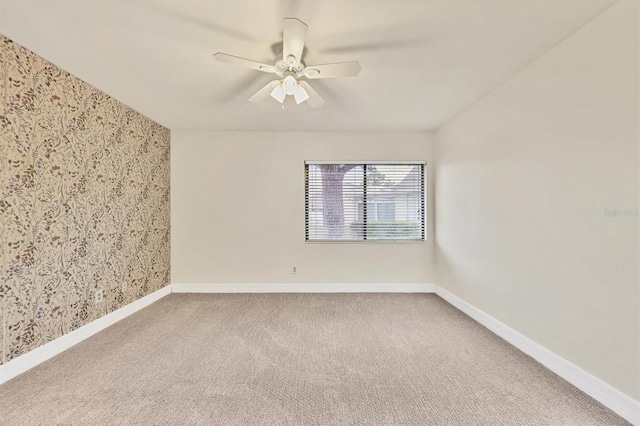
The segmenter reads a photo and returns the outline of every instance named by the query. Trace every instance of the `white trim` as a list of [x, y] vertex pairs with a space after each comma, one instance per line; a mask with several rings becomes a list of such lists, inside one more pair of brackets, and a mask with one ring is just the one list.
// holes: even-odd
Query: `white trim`
[[171, 285], [168, 285], [163, 288], [131, 303], [94, 321], [66, 334], [27, 353], [0, 365], [0, 384], [5, 382], [49, 359], [93, 335], [153, 303], [163, 297], [171, 293]]
[[351, 283], [347, 284], [331, 283], [268, 283], [264, 284], [242, 283], [235, 284], [213, 283], [195, 283], [191, 284], [172, 284], [172, 293], [384, 293], [388, 292], [397, 293], [435, 293], [435, 284], [421, 283], [410, 284], [404, 283]]
[[476, 321], [526, 354], [530, 356], [553, 372], [612, 410], [625, 419], [635, 425], [640, 425], [640, 403], [606, 383], [532, 340], [491, 316], [444, 289], [435, 285], [435, 293], [440, 297]]

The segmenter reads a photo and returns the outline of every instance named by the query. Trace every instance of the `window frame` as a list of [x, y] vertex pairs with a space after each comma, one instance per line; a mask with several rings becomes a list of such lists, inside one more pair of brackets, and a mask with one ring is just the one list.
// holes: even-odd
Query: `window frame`
[[[379, 244], [422, 244], [428, 242], [428, 215], [427, 217], [428, 176], [427, 161], [423, 160], [375, 160], [371, 161], [355, 160], [323, 160], [317, 161], [305, 160], [303, 172], [304, 178], [304, 191], [305, 209], [304, 215], [305, 224], [304, 239], [305, 243], [318, 244], [364, 244], [368, 243]], [[321, 164], [342, 165], [347, 165], [354, 164], [367, 166], [368, 165], [418, 165], [422, 166], [422, 193], [418, 202], [422, 214], [423, 236], [419, 239], [308, 239], [308, 232], [309, 211], [307, 201], [309, 194], [309, 184], [307, 176], [307, 166], [312, 165], [323, 165]], [[364, 198], [366, 201], [366, 183]]]

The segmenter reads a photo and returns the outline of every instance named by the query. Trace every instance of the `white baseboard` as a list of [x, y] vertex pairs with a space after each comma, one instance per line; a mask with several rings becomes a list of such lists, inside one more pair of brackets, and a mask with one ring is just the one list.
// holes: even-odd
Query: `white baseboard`
[[209, 283], [196, 283], [192, 284], [172, 284], [172, 293], [383, 293], [387, 292], [398, 293], [435, 293], [435, 284], [421, 283], [410, 284], [402, 283], [395, 284], [385, 283], [357, 283], [353, 284], [327, 283], [297, 283], [299, 284], [279, 283], [253, 284], [249, 283], [228, 284]]
[[5, 382], [47, 360], [89, 337], [171, 293], [381, 293], [385, 292], [402, 293], [434, 293], [531, 357], [561, 377], [635, 425], [640, 425], [640, 403], [530, 339], [444, 289], [434, 284], [425, 283], [409, 284], [312, 284], [175, 284], [169, 285], [122, 308], [27, 353], [0, 366], [0, 384]]
[[628, 421], [635, 425], [640, 425], [640, 403], [575, 365], [477, 308], [438, 286], [435, 286], [435, 293], [440, 297], [488, 329], [540, 363], [582, 391], [609, 408]]
[[49, 359], [82, 341], [119, 321], [149, 305], [161, 298], [171, 293], [171, 284], [163, 288], [83, 326], [14, 359], [0, 365], [0, 384], [5, 382]]

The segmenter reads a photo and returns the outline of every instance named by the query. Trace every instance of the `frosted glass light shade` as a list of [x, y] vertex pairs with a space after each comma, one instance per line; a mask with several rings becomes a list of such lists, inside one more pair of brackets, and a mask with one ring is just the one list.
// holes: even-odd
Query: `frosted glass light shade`
[[282, 80], [282, 86], [285, 94], [288, 95], [293, 95], [298, 85], [297, 81], [296, 80], [293, 76], [289, 75]]
[[309, 94], [307, 92], [302, 86], [298, 85], [295, 90], [293, 94], [295, 100], [297, 104], [299, 104], [305, 101], [309, 98]]
[[270, 95], [276, 100], [281, 103], [283, 103], [286, 96], [286, 94], [283, 88], [282, 84], [277, 84], [272, 91]]

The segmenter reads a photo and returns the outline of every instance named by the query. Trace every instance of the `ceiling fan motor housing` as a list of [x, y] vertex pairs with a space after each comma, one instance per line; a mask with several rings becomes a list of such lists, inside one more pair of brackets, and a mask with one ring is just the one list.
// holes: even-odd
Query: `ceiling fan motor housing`
[[304, 75], [305, 65], [302, 61], [299, 61], [291, 63], [283, 59], [282, 54], [279, 54], [275, 59], [273, 67], [275, 68], [275, 73], [280, 77], [284, 77], [285, 73], [289, 72], [294, 73], [296, 78], [300, 77]]

